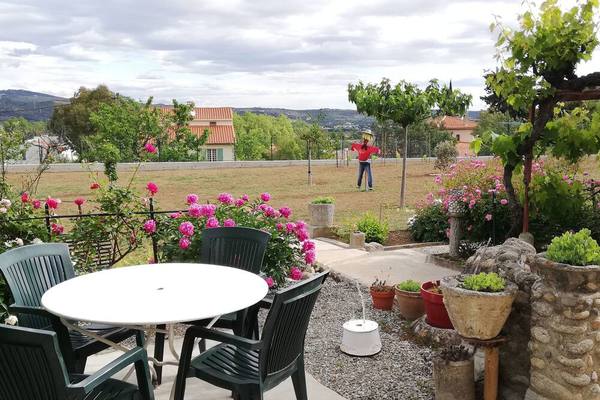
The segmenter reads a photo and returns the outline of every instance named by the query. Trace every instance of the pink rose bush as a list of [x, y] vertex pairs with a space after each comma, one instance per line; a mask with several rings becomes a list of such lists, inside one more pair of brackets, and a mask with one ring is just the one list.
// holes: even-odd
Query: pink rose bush
[[292, 210], [285, 206], [276, 208], [271, 205], [272, 199], [271, 194], [263, 193], [255, 200], [251, 200], [249, 196], [243, 195], [238, 198], [229, 193], [220, 193], [212, 203], [201, 204], [197, 203], [197, 196], [186, 195], [185, 202], [188, 211], [180, 216], [158, 215], [158, 224], [143, 228], [146, 233], [155, 235], [159, 242], [160, 262], [175, 261], [198, 261], [201, 245], [203, 230], [221, 227], [246, 227], [263, 230], [271, 235], [264, 259], [262, 272], [267, 279], [271, 279], [274, 286], [283, 284], [287, 278], [300, 279], [305, 268], [316, 262], [316, 254], [315, 243], [310, 240], [306, 223], [302, 221], [291, 221]]

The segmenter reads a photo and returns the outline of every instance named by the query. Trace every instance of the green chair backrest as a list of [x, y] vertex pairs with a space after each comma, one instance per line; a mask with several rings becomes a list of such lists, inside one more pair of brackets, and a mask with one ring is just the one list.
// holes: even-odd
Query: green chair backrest
[[265, 322], [261, 340], [263, 341], [265, 347], [261, 351], [259, 364], [262, 378], [266, 380], [277, 375], [291, 366], [304, 351], [304, 341], [313, 308], [323, 284], [330, 272], [323, 272], [299, 284], [277, 292]]
[[203, 263], [227, 266], [241, 269], [258, 274], [260, 270], [271, 234], [257, 229], [242, 227], [223, 227], [218, 228], [203, 229], [202, 234], [202, 239], [200, 259]]
[[36, 330], [28, 328], [0, 325], [0, 400], [67, 400], [67, 386], [69, 382], [67, 372], [59, 350], [58, 341], [54, 332]]
[[[41, 297], [48, 289], [75, 276], [67, 244], [49, 243], [24, 246], [7, 251], [0, 255], [0, 269], [10, 289], [15, 305], [41, 307]], [[47, 318], [30, 315], [22, 315], [19, 319], [19, 325], [34, 328], [47, 328], [50, 324]]]

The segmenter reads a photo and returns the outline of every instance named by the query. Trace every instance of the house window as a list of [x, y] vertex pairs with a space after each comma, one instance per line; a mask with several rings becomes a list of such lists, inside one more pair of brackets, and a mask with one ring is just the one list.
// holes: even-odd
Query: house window
[[211, 126], [216, 126], [217, 124], [217, 122], [215, 121], [210, 121], [209, 124]]
[[217, 161], [217, 149], [208, 149], [206, 150], [207, 154], [207, 161], [212, 161], [210, 162]]
[[456, 137], [457, 141], [461, 142], [460, 141], [460, 134], [456, 134]]

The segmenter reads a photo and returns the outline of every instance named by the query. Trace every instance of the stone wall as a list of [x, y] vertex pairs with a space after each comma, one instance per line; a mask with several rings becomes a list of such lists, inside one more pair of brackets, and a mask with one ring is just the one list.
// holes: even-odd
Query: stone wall
[[518, 286], [519, 290], [513, 305], [513, 309], [505, 325], [503, 332], [507, 337], [507, 341], [500, 349], [500, 398], [506, 400], [521, 400], [525, 397], [530, 381], [530, 360], [529, 345], [532, 313], [531, 299], [532, 287], [538, 279], [537, 275], [533, 274], [529, 265], [529, 260], [536, 255], [535, 248], [526, 242], [510, 237], [504, 244], [480, 249], [466, 263], [466, 273], [495, 272]]

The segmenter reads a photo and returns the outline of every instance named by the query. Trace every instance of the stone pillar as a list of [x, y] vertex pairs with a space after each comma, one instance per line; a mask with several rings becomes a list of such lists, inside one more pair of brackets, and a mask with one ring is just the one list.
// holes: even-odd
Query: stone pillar
[[450, 227], [449, 242], [449, 256], [459, 258], [459, 249], [460, 241], [462, 237], [461, 220], [461, 215], [457, 214], [449, 214]]
[[534, 258], [531, 264], [532, 271], [541, 277], [532, 287], [532, 303], [531, 338], [529, 345], [531, 352], [531, 370], [530, 385], [525, 398], [529, 400], [600, 400], [600, 386], [598, 380], [600, 369], [600, 274], [600, 266], [573, 266], [552, 262], [539, 255]]
[[350, 234], [350, 248], [361, 248], [361, 249], [365, 247], [365, 234], [361, 232], [354, 232]]

